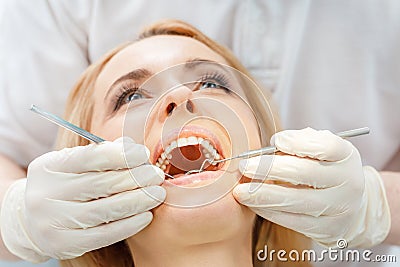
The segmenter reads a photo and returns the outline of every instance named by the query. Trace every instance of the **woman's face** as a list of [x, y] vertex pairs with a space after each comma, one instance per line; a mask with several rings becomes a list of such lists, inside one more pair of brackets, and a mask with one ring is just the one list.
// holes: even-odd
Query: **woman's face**
[[97, 79], [95, 87], [95, 103], [91, 131], [107, 140], [113, 140], [123, 135], [132, 137], [136, 142], [145, 144], [150, 149], [150, 161], [176, 178], [167, 179], [163, 185], [167, 191], [167, 198], [165, 203], [153, 210], [154, 218], [150, 225], [129, 241], [135, 246], [145, 246], [149, 240], [157, 240], [158, 244], [200, 244], [231, 237], [240, 232], [250, 233], [255, 216], [250, 210], [238, 204], [234, 199], [230, 191], [241, 177], [237, 170], [237, 162], [233, 161], [207, 167], [207, 171], [200, 174], [184, 175], [188, 170], [198, 169], [203, 161], [208, 158], [225, 158], [247, 150], [260, 147], [258, 126], [252, 111], [245, 101], [239, 73], [228, 67], [225, 59], [200, 42], [188, 37], [163, 35], [147, 38], [129, 45], [113, 57], [105, 67]]

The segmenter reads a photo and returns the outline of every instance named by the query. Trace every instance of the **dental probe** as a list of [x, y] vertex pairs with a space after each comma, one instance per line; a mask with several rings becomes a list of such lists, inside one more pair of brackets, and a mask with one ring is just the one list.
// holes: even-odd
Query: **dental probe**
[[[213, 165], [224, 162], [230, 160], [241, 158], [253, 157], [263, 155], [272, 154], [278, 151], [278, 149], [274, 146], [270, 146], [259, 149], [247, 151], [235, 156], [219, 160], [210, 159], [206, 159], [198, 170], [191, 170], [186, 173], [187, 174], [204, 171], [204, 168], [207, 162], [208, 162]], [[368, 127], [362, 127], [364, 128], [359, 128], [345, 131], [336, 133], [337, 136], [344, 138], [348, 138], [357, 136], [367, 134], [371, 131]]]
[[92, 134], [85, 130], [61, 118], [53, 114], [43, 110], [36, 106], [32, 104], [30, 110], [36, 113], [50, 121], [62, 127], [75, 133], [88, 140], [98, 144], [99, 143], [104, 142], [105, 140], [97, 136]]
[[[36, 113], [46, 119], [62, 127], [75, 133], [88, 140], [97, 144], [98, 144], [105, 141], [107, 141], [71, 123], [49, 112], [43, 110], [36, 106], [32, 104], [30, 110]], [[164, 175], [170, 178], [174, 178], [173, 176], [166, 173]]]

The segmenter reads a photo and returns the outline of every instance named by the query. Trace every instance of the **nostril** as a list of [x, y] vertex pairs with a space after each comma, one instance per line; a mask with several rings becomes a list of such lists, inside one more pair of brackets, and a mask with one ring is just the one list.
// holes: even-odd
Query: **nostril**
[[169, 104], [166, 109], [167, 113], [167, 115], [170, 115], [177, 105], [175, 105], [177, 104], [173, 102]]
[[195, 112], [192, 110], [194, 110], [193, 103], [191, 100], [187, 100], [186, 107], [187, 110], [191, 113]]

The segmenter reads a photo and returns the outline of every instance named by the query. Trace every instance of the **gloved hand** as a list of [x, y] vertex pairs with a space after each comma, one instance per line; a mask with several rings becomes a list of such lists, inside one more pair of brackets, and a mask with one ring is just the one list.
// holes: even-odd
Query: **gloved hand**
[[254, 212], [268, 220], [306, 235], [321, 244], [328, 247], [336, 247], [337, 239], [345, 239], [350, 247], [370, 247], [383, 241], [390, 230], [390, 214], [383, 183], [378, 172], [371, 167], [363, 167], [358, 150], [348, 141], [337, 136], [328, 131], [317, 131], [310, 128], [300, 130], [289, 130], [276, 133], [271, 140], [271, 144], [276, 146], [278, 150], [289, 155], [265, 155], [244, 160], [240, 162], [240, 170], [246, 177], [258, 179], [267, 179], [262, 183], [254, 183], [240, 184], [234, 190], [234, 195], [238, 202], [251, 208]]
[[125, 138], [120, 138], [115, 141], [70, 148], [45, 154], [37, 158], [28, 166], [27, 179], [22, 179], [14, 183], [7, 192], [3, 202], [1, 216], [1, 231], [4, 242], [10, 251], [21, 258], [33, 262], [41, 262], [49, 258], [64, 259], [74, 258], [92, 250], [112, 244], [135, 234], [148, 225], [152, 220], [152, 214], [149, 210], [157, 206], [164, 201], [166, 194], [164, 189], [160, 185], [164, 179], [164, 173], [157, 167], [150, 165], [142, 165], [148, 160], [149, 152], [145, 146], [134, 143], [133, 139]]

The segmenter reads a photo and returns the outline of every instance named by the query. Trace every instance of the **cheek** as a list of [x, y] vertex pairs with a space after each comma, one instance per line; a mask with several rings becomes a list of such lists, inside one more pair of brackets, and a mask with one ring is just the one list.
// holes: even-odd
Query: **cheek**
[[249, 145], [249, 149], [257, 149], [261, 147], [261, 138], [259, 130], [259, 126], [255, 117], [253, 113], [246, 107], [247, 108], [242, 108], [244, 109], [243, 114], [242, 121], [246, 129]]
[[122, 132], [123, 119], [122, 117], [117, 115], [101, 123], [102, 120], [95, 120], [95, 121], [92, 125], [91, 129], [92, 133], [101, 137], [106, 140], [111, 141], [113, 141], [118, 138], [122, 136]]
[[141, 112], [136, 110], [130, 110], [127, 112], [121, 111], [110, 118], [105, 120], [102, 118], [96, 118], [91, 128], [92, 133], [101, 137], [109, 141], [112, 141], [122, 136], [127, 136], [132, 138], [137, 143], [143, 143], [144, 138], [144, 127], [146, 119], [146, 115]]
[[256, 149], [261, 147], [261, 142], [260, 137], [259, 126], [253, 112], [248, 104], [241, 99], [233, 98], [232, 99], [224, 101], [229, 108], [233, 111], [231, 115], [226, 115], [232, 117], [231, 122], [231, 129], [230, 133], [233, 135], [238, 134], [241, 142], [247, 142], [247, 149]]
[[145, 131], [145, 126], [147, 122], [148, 118], [148, 113], [149, 113], [148, 109], [140, 108], [136, 108], [138, 109], [131, 109], [126, 112], [124, 117], [123, 120], [123, 132], [124, 136], [128, 136], [134, 139], [137, 143], [144, 144], [145, 137], [147, 134]]

